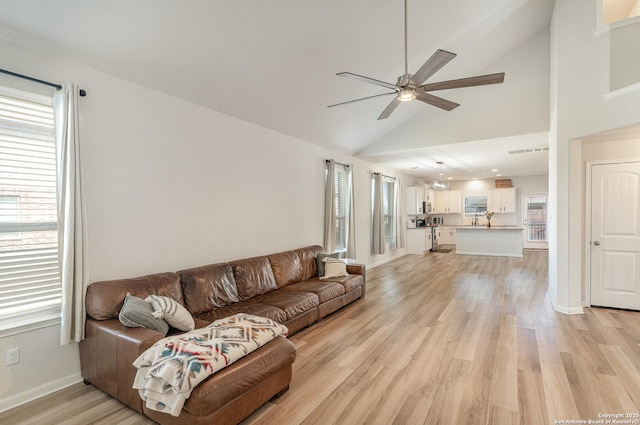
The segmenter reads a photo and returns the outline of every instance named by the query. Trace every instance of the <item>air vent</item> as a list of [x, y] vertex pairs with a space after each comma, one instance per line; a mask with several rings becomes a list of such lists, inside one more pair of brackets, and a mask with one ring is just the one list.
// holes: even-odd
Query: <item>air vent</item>
[[509, 154], [516, 154], [531, 153], [544, 152], [549, 150], [549, 148], [547, 147], [539, 147], [535, 148], [526, 148], [508, 151]]

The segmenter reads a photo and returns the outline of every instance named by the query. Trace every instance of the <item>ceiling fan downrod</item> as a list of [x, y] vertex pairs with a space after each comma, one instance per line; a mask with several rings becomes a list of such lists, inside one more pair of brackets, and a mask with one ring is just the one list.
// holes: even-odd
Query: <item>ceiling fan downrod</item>
[[404, 59], [405, 71], [404, 75], [399, 77], [396, 85], [404, 89], [398, 91], [398, 100], [403, 102], [410, 101], [416, 98], [416, 94], [414, 89], [411, 87], [407, 87], [412, 77], [408, 72], [408, 23], [407, 0], [404, 0]]
[[410, 78], [410, 77], [408, 73], [408, 34], [407, 36], [408, 31], [407, 27], [408, 27], [407, 23], [408, 21], [407, 14], [408, 16], [407, 9], [407, 0], [404, 0], [404, 54], [405, 70], [405, 74], [408, 78], [407, 77], [407, 82]]

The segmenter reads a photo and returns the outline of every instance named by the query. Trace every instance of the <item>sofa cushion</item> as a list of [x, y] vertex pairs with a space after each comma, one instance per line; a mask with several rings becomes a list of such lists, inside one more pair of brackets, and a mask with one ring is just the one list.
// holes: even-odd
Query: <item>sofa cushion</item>
[[320, 304], [324, 303], [345, 294], [345, 286], [337, 282], [321, 281], [316, 277], [309, 280], [292, 284], [287, 286], [283, 290], [313, 293], [318, 296]]
[[311, 246], [298, 249], [295, 250], [296, 254], [297, 254], [303, 269], [303, 274], [300, 280], [303, 281], [308, 280], [318, 275], [317, 270], [316, 258], [317, 254], [323, 251], [322, 247], [318, 245], [313, 245], [315, 246]]
[[175, 329], [182, 331], [190, 331], [195, 329], [195, 323], [193, 318], [184, 306], [181, 305], [171, 298], [157, 295], [150, 295], [144, 300], [152, 306], [153, 310], [153, 316], [162, 319]]
[[267, 257], [261, 256], [233, 261], [230, 263], [232, 268], [240, 300], [243, 301], [251, 298], [277, 289], [276, 281], [272, 271], [271, 266]]
[[349, 292], [359, 287], [363, 286], [364, 280], [362, 275], [358, 275], [350, 274], [351, 275], [340, 277], [335, 277], [329, 278], [324, 282], [336, 282], [342, 284], [345, 288], [346, 292]]
[[325, 276], [326, 260], [328, 258], [339, 259], [340, 253], [336, 252], [337, 253], [327, 253], [321, 252], [316, 255], [317, 275], [321, 278]]
[[328, 257], [323, 260], [325, 263], [325, 271], [324, 275], [319, 278], [322, 280], [326, 280], [330, 278], [337, 277], [348, 276], [346, 269], [346, 265], [343, 261], [330, 257]]
[[245, 313], [268, 318], [282, 324], [287, 321], [287, 316], [284, 311], [276, 307], [270, 305], [256, 304], [252, 304], [245, 302], [239, 302], [234, 304], [205, 312], [198, 316], [198, 318], [210, 322], [239, 313]]
[[154, 330], [160, 333], [164, 336], [168, 333], [169, 325], [163, 320], [154, 316], [154, 311], [150, 303], [140, 298], [127, 293], [121, 310], [119, 314], [119, 320], [124, 326], [131, 327], [141, 327]]
[[220, 263], [183, 270], [178, 272], [184, 292], [184, 298], [186, 306], [192, 315], [196, 316], [214, 309], [230, 305], [239, 301], [239, 297], [237, 288], [231, 265], [227, 263]]
[[150, 295], [158, 295], [170, 297], [184, 305], [183, 294], [179, 277], [176, 273], [167, 272], [126, 279], [103, 281], [93, 283], [88, 286], [85, 301], [87, 313], [90, 317], [96, 320], [100, 320], [117, 319], [127, 293], [143, 299]]
[[301, 281], [303, 278], [304, 272], [300, 261], [296, 252], [292, 251], [286, 251], [280, 253], [269, 255], [267, 257], [271, 266], [278, 288], [281, 288], [292, 283]]
[[286, 321], [290, 320], [306, 312], [315, 308], [319, 305], [319, 300], [318, 296], [312, 293], [289, 291], [282, 289], [254, 297], [247, 301], [249, 303], [268, 305], [276, 307], [284, 311], [286, 315]]

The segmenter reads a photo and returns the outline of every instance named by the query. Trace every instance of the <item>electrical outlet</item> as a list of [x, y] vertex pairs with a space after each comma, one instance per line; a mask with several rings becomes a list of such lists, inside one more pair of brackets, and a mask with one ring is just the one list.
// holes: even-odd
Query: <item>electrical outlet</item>
[[6, 361], [7, 366], [16, 364], [20, 362], [20, 349], [21, 348], [17, 347], [16, 348], [12, 348], [7, 350], [7, 354]]

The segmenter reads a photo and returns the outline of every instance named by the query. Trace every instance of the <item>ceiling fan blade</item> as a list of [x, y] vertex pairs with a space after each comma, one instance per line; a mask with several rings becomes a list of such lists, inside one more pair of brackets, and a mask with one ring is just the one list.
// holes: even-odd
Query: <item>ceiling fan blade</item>
[[416, 94], [416, 99], [425, 103], [435, 106], [444, 110], [449, 111], [459, 106], [459, 104], [436, 96], [426, 93]]
[[352, 100], [335, 104], [330, 105], [326, 106], [329, 108], [334, 107], [361, 101], [370, 99], [383, 96], [387, 96], [393, 94], [397, 94], [396, 92], [393, 92], [389, 93], [385, 93], [366, 97]]
[[456, 54], [439, 49], [422, 65], [422, 67], [413, 75], [408, 84], [415, 87], [419, 86], [428, 78], [434, 74], [446, 64], [454, 58], [456, 57]]
[[348, 72], [340, 72], [335, 75], [346, 77], [357, 79], [361, 81], [373, 84], [394, 90], [398, 87], [394, 84], [389, 83], [360, 75]]
[[478, 86], [503, 83], [505, 75], [505, 73], [496, 73], [494, 74], [490, 74], [479, 76], [458, 79], [439, 82], [426, 84], [416, 88], [416, 93], [422, 93], [430, 91], [442, 90]]
[[376, 120], [380, 120], [388, 118], [395, 109], [401, 102], [399, 97], [397, 97], [389, 103], [389, 104], [379, 116]]

